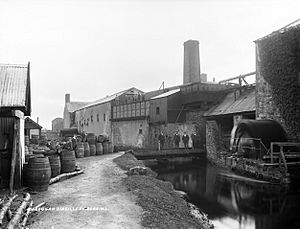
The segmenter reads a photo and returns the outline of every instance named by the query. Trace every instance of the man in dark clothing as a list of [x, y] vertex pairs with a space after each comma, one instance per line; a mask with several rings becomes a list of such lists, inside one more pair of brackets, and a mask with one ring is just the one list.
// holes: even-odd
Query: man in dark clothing
[[180, 138], [180, 136], [177, 130], [174, 136], [174, 140], [175, 148], [179, 148]]
[[186, 133], [185, 131], [183, 137], [182, 135], [182, 140], [184, 144], [184, 147], [187, 148], [188, 148], [189, 137]]
[[163, 149], [165, 141], [165, 137], [162, 131], [161, 132], [158, 137], [159, 143], [159, 150]]

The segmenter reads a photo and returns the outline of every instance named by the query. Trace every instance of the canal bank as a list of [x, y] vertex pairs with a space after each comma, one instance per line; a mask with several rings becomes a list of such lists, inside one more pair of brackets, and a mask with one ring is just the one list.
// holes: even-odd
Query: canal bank
[[[130, 191], [137, 196], [137, 204], [141, 206], [143, 210], [141, 225], [147, 228], [211, 228], [211, 226], [204, 216], [200, 214], [198, 218], [191, 212], [195, 213], [187, 201], [185, 201], [181, 193], [174, 190], [173, 185], [169, 182], [156, 179], [157, 174], [147, 167], [147, 176], [133, 175], [124, 178], [123, 183], [127, 188]], [[128, 171], [131, 168], [138, 166], [144, 167], [144, 163], [142, 161], [138, 161], [131, 153], [125, 153], [125, 154], [115, 159], [113, 161], [123, 169]]]
[[158, 173], [157, 178], [162, 180], [171, 182], [176, 190], [187, 192], [187, 198], [202, 211], [206, 213], [216, 229], [236, 229], [277, 229], [281, 228], [292, 229], [300, 227], [300, 219], [297, 212], [300, 208], [300, 189], [299, 185], [294, 185], [288, 189], [278, 185], [271, 184], [268, 182], [261, 181], [236, 175], [225, 169], [217, 167], [206, 161], [202, 160], [195, 160], [188, 162], [163, 162], [158, 160], [156, 164], [151, 160], [151, 169]]

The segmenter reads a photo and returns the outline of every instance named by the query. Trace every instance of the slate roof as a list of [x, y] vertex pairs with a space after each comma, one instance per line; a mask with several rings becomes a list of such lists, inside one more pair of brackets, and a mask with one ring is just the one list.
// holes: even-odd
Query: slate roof
[[30, 79], [30, 75], [29, 73], [30, 69], [30, 65], [18, 65], [4, 64], [0, 64], [0, 108], [19, 108], [24, 111], [25, 115], [30, 115], [31, 110]]
[[254, 88], [252, 89], [247, 89], [243, 91], [241, 95], [235, 99], [235, 95], [233, 94], [236, 92], [231, 92], [228, 94], [226, 96], [219, 104], [213, 107], [203, 114], [207, 117], [224, 115], [231, 114], [235, 114], [239, 113], [255, 111], [256, 107], [255, 106], [255, 90]]

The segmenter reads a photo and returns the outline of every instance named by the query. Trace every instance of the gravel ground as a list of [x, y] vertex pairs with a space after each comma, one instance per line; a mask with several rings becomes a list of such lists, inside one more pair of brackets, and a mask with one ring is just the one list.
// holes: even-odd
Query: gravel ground
[[61, 211], [46, 211], [36, 213], [34, 217], [31, 217], [29, 227], [38, 229], [45, 228], [57, 229], [66, 228], [126, 228], [130, 229], [141, 228], [140, 221], [142, 209], [135, 202], [136, 197], [125, 188], [122, 182], [126, 175], [112, 160], [123, 153], [121, 153], [83, 158], [76, 160], [80, 167], [85, 167], [86, 169], [84, 174], [54, 184], [49, 187], [48, 191], [33, 195], [34, 205], [43, 202], [47, 202], [47, 207], [54, 208], [83, 208], [87, 207], [92, 208], [98, 208], [98, 210], [92, 211], [83, 210]]
[[[149, 176], [134, 175], [122, 178], [123, 183], [127, 188], [131, 192], [138, 197], [136, 202], [143, 208], [142, 225], [147, 228], [205, 228], [201, 222], [191, 215], [189, 206], [185, 200], [176, 192], [175, 192], [171, 183], [162, 181], [155, 178], [153, 170]], [[131, 153], [125, 153], [125, 154], [113, 160], [122, 168], [126, 170], [135, 166], [143, 166], [142, 162], [137, 160]]]

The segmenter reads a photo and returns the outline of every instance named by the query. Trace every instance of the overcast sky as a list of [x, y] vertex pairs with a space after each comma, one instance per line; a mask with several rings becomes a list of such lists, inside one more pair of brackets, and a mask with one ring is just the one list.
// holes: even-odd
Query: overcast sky
[[269, 1], [265, 0], [181, 0], [127, 0], [120, 1], [114, 0], [107, 1], [101, 0], [72, 0], [24, 1], [0, 0], [0, 63], [23, 64], [31, 61], [32, 118], [40, 117], [40, 124], [50, 130], [51, 120], [57, 117], [62, 117], [64, 104], [64, 93], [71, 93], [71, 100], [92, 101], [125, 89], [132, 87], [145, 91], [156, 90], [164, 80], [166, 86], [172, 86], [182, 84], [183, 80], [183, 42], [190, 39], [200, 40], [200, 51], [201, 73], [207, 73], [210, 80], [214, 77], [217, 81], [255, 70], [255, 51], [253, 41], [278, 29], [299, 18], [300, 0]]

